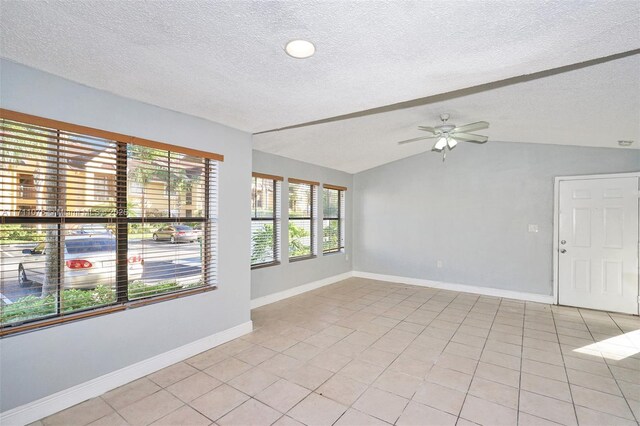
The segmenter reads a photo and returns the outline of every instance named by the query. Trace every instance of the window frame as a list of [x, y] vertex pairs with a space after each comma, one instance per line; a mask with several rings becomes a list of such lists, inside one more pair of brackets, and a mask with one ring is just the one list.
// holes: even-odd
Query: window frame
[[[209, 185], [211, 169], [220, 170], [215, 162], [224, 162], [224, 155], [158, 142], [117, 133], [45, 118], [0, 108], [0, 120], [5, 120], [52, 129], [59, 133], [63, 131], [112, 141], [116, 143], [117, 164], [115, 177], [116, 185], [116, 216], [107, 217], [31, 216], [0, 216], [0, 224], [53, 224], [59, 226], [76, 223], [105, 224], [110, 223], [116, 225], [116, 294], [114, 302], [68, 313], [64, 313], [58, 308], [54, 314], [25, 320], [17, 323], [0, 324], [0, 337], [7, 336], [86, 318], [103, 315], [173, 299], [216, 290], [218, 283], [207, 284], [211, 263], [205, 264], [206, 260], [214, 257], [209, 251], [212, 247], [208, 244], [204, 244], [202, 257], [204, 286], [128, 300], [127, 294], [128, 284], [127, 276], [128, 254], [128, 227], [130, 223], [149, 222], [167, 222], [167, 218], [147, 218], [127, 217], [127, 146], [133, 144], [166, 151], [194, 156], [204, 160], [203, 165], [205, 188], [205, 213], [201, 221], [193, 217], [181, 217], [169, 218], [173, 222], [203, 222], [204, 229], [210, 225], [217, 226], [217, 198], [210, 201], [212, 189]], [[58, 245], [63, 239], [57, 237]], [[58, 293], [62, 289], [58, 283]], [[214, 211], [209, 210], [213, 204]], [[219, 178], [216, 182], [216, 188], [219, 182]]]
[[290, 241], [287, 246], [289, 263], [294, 262], [317, 258], [317, 237], [316, 230], [317, 214], [316, 210], [317, 206], [317, 194], [320, 184], [319, 182], [294, 178], [289, 178], [288, 181], [289, 185], [288, 198], [289, 201], [291, 192], [290, 193], [291, 184], [302, 185], [308, 185], [310, 188], [310, 195], [309, 208], [310, 216], [291, 218], [289, 210], [289, 203], [287, 203], [288, 211], [288, 225], [290, 225], [292, 220], [298, 221], [301, 220], [309, 221], [310, 237], [310, 254], [292, 257], [289, 251]]
[[[338, 247], [327, 250], [324, 249], [324, 239], [323, 242], [323, 255], [328, 255], [345, 252], [345, 235], [344, 210], [346, 202], [345, 196], [346, 196], [347, 187], [328, 184], [323, 184], [323, 190], [330, 190], [338, 192], [338, 213], [337, 217], [332, 217], [328, 218], [323, 215], [323, 221], [336, 221], [338, 224]], [[324, 226], [322, 226], [323, 232], [323, 238], [324, 236]], [[323, 212], [324, 214], [324, 204], [323, 206]], [[323, 201], [324, 203], [324, 196]]]
[[255, 217], [252, 211], [251, 222], [267, 222], [271, 221], [273, 228], [273, 260], [271, 261], [256, 263], [251, 263], [251, 269], [258, 269], [273, 266], [281, 265], [280, 231], [280, 224], [281, 220], [279, 215], [281, 198], [281, 183], [283, 180], [283, 176], [272, 175], [263, 173], [253, 172], [252, 175], [252, 188], [257, 179], [272, 180], [274, 198], [273, 217]]

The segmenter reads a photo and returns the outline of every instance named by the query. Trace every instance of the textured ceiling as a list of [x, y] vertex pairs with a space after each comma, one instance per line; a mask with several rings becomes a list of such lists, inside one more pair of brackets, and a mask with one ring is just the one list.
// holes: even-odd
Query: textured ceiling
[[[640, 48], [640, 4], [637, 0], [477, 1], [199, 1], [4, 1], [0, 2], [0, 56], [106, 91], [255, 132], [288, 126], [443, 93]], [[542, 132], [530, 124], [541, 112], [527, 110], [527, 91], [503, 94], [474, 98], [473, 108], [463, 103], [441, 105], [432, 111], [404, 110], [383, 120], [394, 125], [366, 135], [353, 123], [339, 123], [330, 135], [322, 132], [333, 125], [255, 136], [255, 148], [354, 172], [381, 162], [356, 139], [365, 137], [381, 146], [382, 142], [415, 135], [410, 126], [434, 119], [444, 106], [458, 123], [482, 119], [492, 120], [491, 138], [528, 142]], [[307, 38], [316, 44], [317, 54], [308, 60], [295, 60], [283, 53], [282, 46], [292, 38]], [[601, 95], [607, 82], [576, 79], [571, 84]], [[337, 150], [371, 158], [356, 165], [345, 164], [331, 152]], [[544, 142], [574, 143], [559, 130]], [[566, 117], [562, 116], [541, 131], [547, 133]], [[400, 149], [404, 157], [420, 147], [408, 146]], [[398, 147], [384, 155], [389, 160], [398, 156]], [[593, 111], [583, 124], [593, 125]], [[500, 104], [500, 96], [511, 99], [510, 103]], [[576, 94], [567, 91], [563, 100]], [[313, 159], [303, 151], [315, 152]]]
[[[640, 148], [640, 54], [552, 76], [481, 91], [473, 94], [450, 97], [423, 105], [386, 112], [254, 136], [254, 148], [260, 150], [353, 173], [429, 150], [436, 140], [419, 141], [399, 146], [396, 141], [428, 135], [416, 128], [420, 125], [432, 126], [439, 123], [439, 115], [444, 112], [451, 113], [450, 122], [460, 125], [482, 120], [490, 122], [490, 128], [476, 133], [489, 135], [489, 141], [519, 142], [619, 148], [617, 140], [635, 140], [631, 148]], [[465, 149], [463, 143], [454, 149]], [[452, 162], [456, 150], [451, 153]]]

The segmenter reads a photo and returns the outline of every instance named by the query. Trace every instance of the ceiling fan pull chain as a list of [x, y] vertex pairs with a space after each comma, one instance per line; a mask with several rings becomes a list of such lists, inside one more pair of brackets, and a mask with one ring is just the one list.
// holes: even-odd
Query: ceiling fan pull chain
[[443, 150], [443, 159], [442, 161], [444, 162], [446, 158], [446, 146]]

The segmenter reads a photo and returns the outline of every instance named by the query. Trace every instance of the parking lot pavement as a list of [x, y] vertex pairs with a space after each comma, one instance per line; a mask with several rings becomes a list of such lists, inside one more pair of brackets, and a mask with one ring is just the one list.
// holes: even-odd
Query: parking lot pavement
[[[198, 277], [201, 273], [200, 244], [196, 243], [189, 243], [171, 244], [167, 242], [159, 242], [150, 240], [129, 240], [129, 250], [142, 254], [143, 258], [146, 252], [148, 256], [144, 263], [141, 280], [148, 284], [155, 284], [159, 282], [176, 278], [187, 281]], [[26, 288], [21, 288], [18, 283], [18, 265], [27, 255], [22, 255], [21, 250], [29, 248], [33, 248], [35, 243], [28, 244], [16, 244], [0, 245], [0, 299], [5, 303], [12, 302], [29, 295], [39, 296], [42, 288], [37, 285]]]

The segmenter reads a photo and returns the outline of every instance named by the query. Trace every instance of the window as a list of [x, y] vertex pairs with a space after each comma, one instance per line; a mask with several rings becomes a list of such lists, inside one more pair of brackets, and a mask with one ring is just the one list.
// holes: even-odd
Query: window
[[316, 255], [315, 233], [316, 207], [315, 197], [319, 183], [297, 179], [289, 178], [289, 222], [288, 226], [289, 240], [289, 260], [300, 260], [312, 257]]
[[282, 177], [257, 173], [253, 173], [252, 178], [251, 205], [252, 218], [251, 227], [251, 264], [253, 268], [279, 264], [280, 230], [280, 184]]
[[90, 184], [93, 180], [93, 190], [96, 201], [101, 202], [108, 202], [114, 197], [116, 193], [115, 178], [115, 169], [112, 174], [95, 173], [93, 179], [89, 176], [87, 180]]
[[25, 200], [31, 200], [35, 199], [35, 185], [34, 178], [33, 174], [18, 174], [18, 198]]
[[[210, 290], [216, 286], [217, 175], [219, 155], [182, 148], [7, 111], [0, 110], [2, 141], [0, 145], [0, 288], [4, 301], [0, 306], [0, 335], [123, 309], [169, 298]], [[18, 196], [28, 182], [38, 182], [33, 187], [34, 205], [17, 204]], [[181, 203], [187, 191], [192, 192], [194, 208], [189, 216]]]
[[344, 192], [347, 188], [331, 185], [324, 184], [323, 187], [323, 254], [339, 252], [344, 250]]

